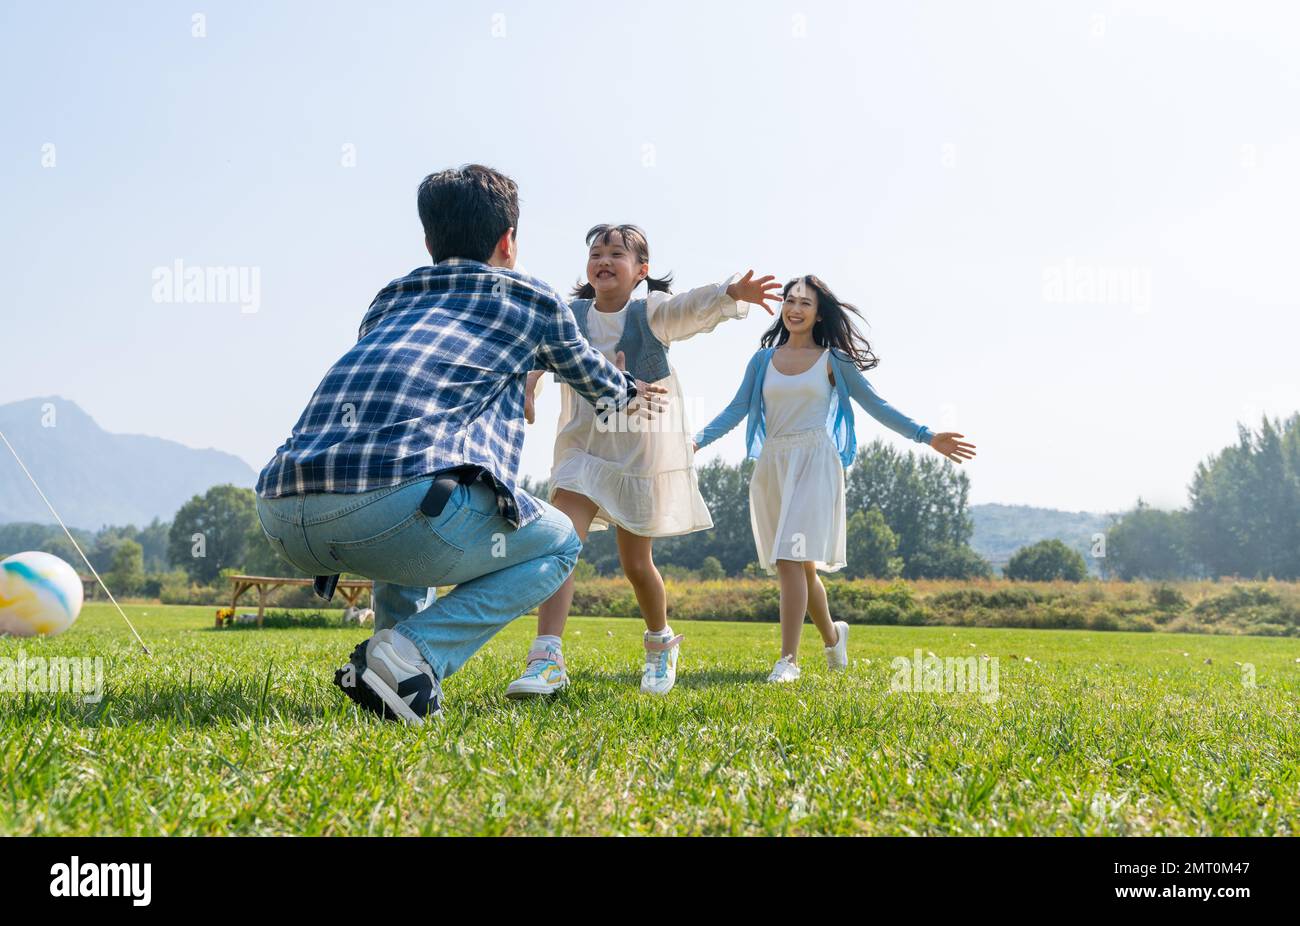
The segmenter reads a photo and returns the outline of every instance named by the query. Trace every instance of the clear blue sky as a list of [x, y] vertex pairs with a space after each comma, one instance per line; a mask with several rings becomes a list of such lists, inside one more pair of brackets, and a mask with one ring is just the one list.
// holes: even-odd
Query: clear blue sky
[[[870, 378], [885, 398], [932, 428], [961, 430], [979, 445], [971, 500], [1111, 511], [1145, 499], [1180, 505], [1196, 461], [1234, 439], [1236, 420], [1300, 409], [1300, 299], [1294, 270], [1300, 231], [1300, 13], [1279, 3], [531, 3], [114, 4], [9, 2], [0, 7], [0, 272], [5, 280], [0, 345], [0, 402], [53, 393], [78, 402], [105, 427], [230, 450], [258, 469], [284, 437], [325, 368], [348, 346], [369, 300], [384, 283], [426, 261], [413, 195], [420, 177], [434, 169], [475, 160], [511, 173], [522, 187], [521, 260], [525, 270], [565, 287], [584, 269], [583, 230], [598, 221], [635, 221], [650, 231], [653, 270], [694, 286], [750, 266], [783, 277], [814, 271], [866, 312], [881, 365]], [[714, 412], [731, 397], [766, 314], [672, 348], [688, 393]], [[152, 273], [180, 258], [188, 265], [257, 268], [261, 305], [156, 303]], [[525, 448], [524, 472], [546, 475], [558, 406], [552, 386]], [[1074, 271], [1119, 273], [1137, 289], [1105, 299], [1048, 283]], [[739, 460], [742, 438], [735, 432], [715, 452]], [[205, 15], [206, 38], [192, 36], [194, 8]], [[859, 411], [861, 433], [886, 433]], [[355, 146], [355, 167], [342, 166], [345, 145]]]

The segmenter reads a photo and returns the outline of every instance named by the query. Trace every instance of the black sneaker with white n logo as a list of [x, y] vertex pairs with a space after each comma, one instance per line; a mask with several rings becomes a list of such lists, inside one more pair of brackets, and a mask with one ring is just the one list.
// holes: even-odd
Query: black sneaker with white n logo
[[390, 628], [378, 632], [366, 643], [364, 667], [361, 673], [361, 685], [377, 695], [386, 709], [399, 720], [411, 724], [422, 724], [426, 718], [439, 716], [442, 712], [440, 684], [432, 669], [412, 641]]
[[372, 688], [361, 681], [362, 675], [366, 668], [366, 652], [369, 642], [368, 638], [358, 643], [351, 653], [346, 664], [335, 672], [333, 682], [348, 698], [362, 708], [388, 720], [398, 720], [397, 715], [388, 709], [384, 702]]

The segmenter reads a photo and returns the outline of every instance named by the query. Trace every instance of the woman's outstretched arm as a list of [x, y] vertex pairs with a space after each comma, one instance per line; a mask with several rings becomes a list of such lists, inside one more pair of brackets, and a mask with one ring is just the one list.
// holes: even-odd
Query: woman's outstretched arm
[[876, 392], [859, 369], [850, 362], [835, 357], [832, 366], [835, 376], [844, 376], [851, 398], [855, 401], [877, 420], [897, 433], [911, 440], [928, 445], [947, 458], [958, 463], [975, 456], [975, 445], [961, 440], [964, 435], [956, 432], [933, 432], [927, 427], [920, 425], [891, 405]]
[[894, 407], [876, 392], [857, 366], [832, 354], [833, 359], [832, 370], [836, 377], [843, 376], [850, 396], [855, 401], [875, 419], [900, 435], [916, 442], [929, 444], [935, 433], [928, 428], [919, 424]]

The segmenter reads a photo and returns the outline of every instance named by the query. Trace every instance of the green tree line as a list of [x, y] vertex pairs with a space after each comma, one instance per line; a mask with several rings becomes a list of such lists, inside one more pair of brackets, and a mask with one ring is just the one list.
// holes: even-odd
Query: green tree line
[[1104, 570], [1120, 579], [1168, 579], [1199, 576], [1291, 580], [1300, 579], [1300, 416], [1299, 412], [1284, 420], [1264, 417], [1258, 430], [1238, 424], [1238, 441], [1199, 463], [1191, 477], [1187, 507], [1172, 511], [1155, 510], [1139, 500], [1135, 508], [1121, 516], [1106, 534]]
[[[1300, 413], [1284, 421], [1264, 419], [1258, 431], [1239, 424], [1238, 441], [1200, 463], [1192, 474], [1187, 507], [1172, 512], [1155, 509], [1141, 501], [1113, 521], [1096, 552], [1106, 575], [1124, 580], [1232, 576], [1244, 578], [1300, 579]], [[968, 546], [972, 534], [967, 473], [935, 456], [900, 451], [879, 439], [862, 448], [846, 476], [848, 578], [968, 578], [989, 576], [991, 567]], [[273, 551], [261, 533], [252, 490], [222, 484], [188, 500], [169, 523], [156, 519], [144, 528], [107, 526], [96, 532], [73, 529], [77, 542], [116, 593], [156, 595], [159, 586], [170, 579], [211, 586], [225, 570], [272, 575], [301, 575]], [[712, 530], [656, 541], [656, 560], [664, 571], [714, 577], [760, 574], [750, 524], [748, 493], [753, 461], [732, 464], [715, 460], [699, 468], [699, 487], [715, 522]], [[1007, 578], [1032, 580], [1081, 580], [1087, 575], [1081, 555], [1058, 540], [1046, 540], [1018, 549], [1005, 570]], [[24, 550], [44, 550], [80, 566], [80, 558], [57, 525], [0, 524], [0, 557]], [[592, 532], [584, 549], [581, 574], [616, 574], [618, 562], [614, 531]], [[522, 488], [545, 499], [547, 483], [523, 479]]]
[[[938, 456], [899, 452], [880, 439], [861, 449], [846, 475], [846, 577], [963, 578], [988, 576], [992, 569], [968, 546], [974, 527], [969, 512], [969, 476]], [[662, 571], [689, 570], [701, 575], [719, 567], [724, 575], [761, 574], [750, 522], [749, 487], [754, 461], [731, 464], [716, 459], [698, 468], [699, 488], [714, 521], [713, 529], [655, 541], [655, 559]], [[615, 574], [619, 567], [614, 530], [590, 533], [582, 556], [601, 574]], [[545, 499], [547, 492], [546, 482], [526, 482], [528, 490]]]

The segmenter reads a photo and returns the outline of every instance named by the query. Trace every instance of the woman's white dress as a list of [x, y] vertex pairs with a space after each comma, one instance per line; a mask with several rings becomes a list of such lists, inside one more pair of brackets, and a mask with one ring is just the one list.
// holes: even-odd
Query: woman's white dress
[[763, 397], [766, 435], [750, 484], [751, 520], [759, 561], [769, 573], [775, 572], [775, 560], [812, 561], [818, 569], [832, 573], [846, 565], [845, 487], [843, 467], [827, 427], [833, 389], [828, 377], [828, 352], [824, 352], [810, 368], [797, 375], [782, 374], [771, 360], [764, 376]]
[[[560, 487], [587, 497], [599, 505], [591, 530], [602, 530], [613, 524], [641, 536], [664, 537], [710, 529], [714, 524], [697, 486], [692, 439], [682, 388], [675, 369], [670, 365], [670, 375], [658, 382], [668, 388], [666, 410], [650, 422], [630, 415], [623, 420], [642, 429], [602, 427], [596, 420], [595, 410], [570, 387], [561, 383], [561, 407], [550, 482], [551, 495]], [[745, 318], [750, 304], [732, 299], [725, 291], [734, 278], [674, 295], [651, 291], [647, 297], [647, 321], [654, 336], [665, 345], [714, 329], [722, 320]], [[627, 305], [616, 312], [600, 312], [593, 303], [587, 313], [588, 341], [613, 362], [627, 316]]]

